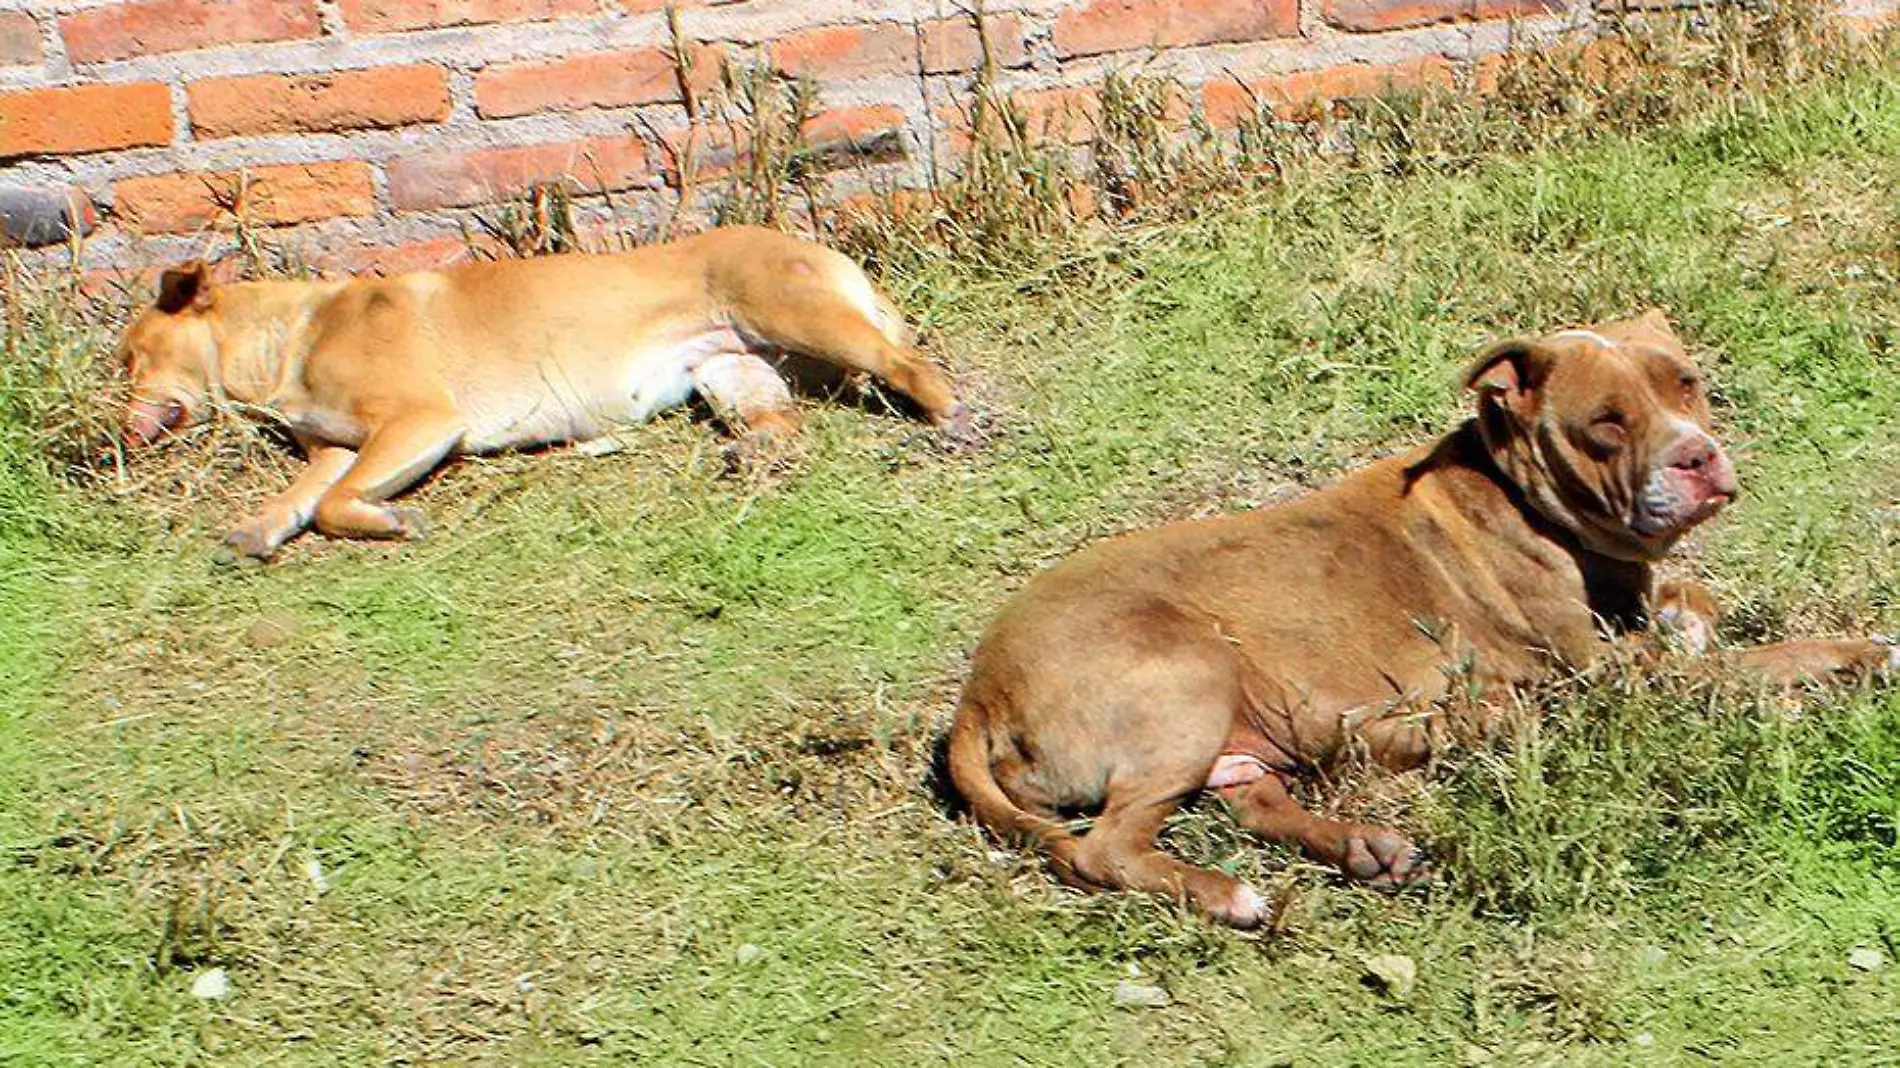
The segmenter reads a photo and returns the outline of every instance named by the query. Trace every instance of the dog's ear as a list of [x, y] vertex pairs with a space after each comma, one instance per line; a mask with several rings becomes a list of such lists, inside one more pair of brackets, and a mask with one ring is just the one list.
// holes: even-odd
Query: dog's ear
[[1494, 344], [1482, 354], [1465, 376], [1465, 388], [1479, 396], [1481, 405], [1496, 403], [1521, 414], [1526, 412], [1529, 403], [1542, 383], [1549, 360], [1549, 353], [1536, 340], [1514, 339]]
[[1675, 332], [1666, 312], [1659, 307], [1652, 306], [1643, 312], [1638, 318], [1638, 322], [1645, 327], [1673, 337]]
[[200, 310], [208, 304], [210, 288], [207, 269], [201, 261], [193, 260], [163, 273], [160, 279], [156, 306], [159, 311], [169, 314], [175, 314], [192, 309]]

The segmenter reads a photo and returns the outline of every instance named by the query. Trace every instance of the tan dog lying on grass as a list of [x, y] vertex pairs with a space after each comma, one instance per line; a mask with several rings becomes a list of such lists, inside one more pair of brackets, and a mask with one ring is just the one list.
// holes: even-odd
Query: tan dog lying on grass
[[126, 428], [132, 442], [150, 443], [230, 400], [283, 420], [310, 462], [293, 484], [225, 538], [229, 555], [262, 560], [310, 524], [332, 537], [386, 538], [416, 535], [420, 517], [386, 503], [450, 456], [594, 438], [700, 395], [728, 425], [754, 439], [797, 432], [799, 414], [773, 360], [784, 353], [877, 378], [913, 402], [953, 441], [971, 437], [971, 418], [944, 375], [910, 346], [906, 324], [855, 263], [835, 251], [770, 230], [734, 227], [623, 254], [564, 256], [474, 264], [383, 279], [257, 282], [212, 286], [200, 264], [165, 273], [157, 302], [131, 324], [119, 349], [133, 387]]
[[[1655, 587], [1650, 565], [1738, 492], [1731, 464], [1712, 436], [1702, 378], [1659, 311], [1641, 318], [1495, 346], [1468, 375], [1478, 415], [1429, 448], [1378, 463], [1326, 489], [1285, 505], [1115, 537], [1076, 554], [1035, 579], [1008, 604], [979, 644], [950, 739], [949, 774], [978, 819], [997, 834], [1039, 842], [1062, 880], [1085, 889], [1137, 889], [1182, 898], [1222, 921], [1246, 928], [1267, 918], [1261, 895], [1230, 876], [1165, 856], [1153, 841], [1165, 818], [1191, 794], [1218, 790], [1245, 826], [1377, 885], [1405, 885], [1427, 871], [1411, 843], [1393, 830], [1311, 815], [1289, 793], [1297, 774], [1356, 750], [1395, 770], [1419, 766], [1430, 752], [1432, 702], [1477, 685], [1482, 699], [1599, 659], [1656, 615], [1700, 647], [1713, 633], [1712, 602], [1698, 586]], [[1875, 640], [1796, 641], [1710, 656], [1773, 681], [1894, 671], [1895, 649]], [[1085, 836], [1071, 832], [1063, 816], [1098, 811]]]

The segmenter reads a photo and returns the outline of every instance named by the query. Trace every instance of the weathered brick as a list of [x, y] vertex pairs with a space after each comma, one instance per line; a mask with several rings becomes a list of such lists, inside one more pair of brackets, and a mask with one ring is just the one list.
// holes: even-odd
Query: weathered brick
[[[1097, 132], [1101, 109], [1101, 97], [1098, 88], [1090, 86], [1015, 91], [1007, 95], [1009, 112], [1021, 125], [1023, 136], [1032, 144], [1083, 144], [1093, 139]], [[951, 150], [966, 153], [972, 146], [972, 112], [965, 106], [938, 108], [937, 115]], [[992, 116], [984, 121], [994, 124], [998, 119]]]
[[263, 166], [239, 172], [183, 173], [125, 179], [114, 184], [115, 212], [126, 226], [143, 233], [188, 233], [239, 217], [257, 225], [286, 225], [339, 217], [363, 217], [375, 213], [374, 190], [369, 166], [359, 161]]
[[340, 0], [345, 26], [356, 32], [378, 34], [420, 29], [525, 21], [542, 21], [571, 16], [594, 14], [614, 6], [602, 0]]
[[[521, 63], [487, 69], [477, 76], [474, 89], [477, 108], [482, 116], [492, 118], [517, 116], [542, 111], [561, 111], [679, 101], [681, 97], [674, 60], [669, 49], [643, 48], [574, 56], [556, 61]], [[723, 53], [710, 46], [694, 46], [691, 68], [695, 91], [709, 93], [719, 82]]]
[[1262, 40], [1298, 34], [1297, 0], [1097, 0], [1062, 12], [1055, 22], [1053, 38], [1058, 54], [1064, 58], [1146, 48], [1164, 48]]
[[[982, 50], [974, 22], [968, 18], [925, 21], [922, 25], [922, 53], [925, 72], [933, 74], [962, 72], [976, 69], [982, 62]], [[994, 65], [1007, 68], [1025, 65], [1029, 59], [1023, 22], [1018, 15], [986, 16], [984, 29]]]
[[14, 66], [37, 65], [43, 61], [43, 50], [40, 26], [29, 13], [18, 11], [0, 11], [0, 66]]
[[[903, 132], [908, 122], [903, 111], [893, 105], [827, 109], [808, 118], [801, 129], [805, 149], [823, 163], [834, 167], [848, 160], [899, 158], [904, 152]], [[751, 145], [745, 132], [718, 123], [702, 125], [692, 143], [691, 169], [696, 183], [719, 178], [750, 162]], [[690, 131], [676, 128], [665, 135], [667, 150], [664, 178], [669, 185], [678, 186]]]
[[70, 57], [76, 63], [106, 62], [146, 55], [237, 44], [311, 38], [320, 34], [316, 0], [142, 0], [81, 11], [62, 18], [58, 24]]
[[188, 110], [194, 137], [205, 138], [291, 132], [318, 132], [391, 127], [447, 120], [451, 107], [446, 72], [437, 66], [420, 65], [304, 75], [263, 75], [205, 79], [188, 84]]
[[1480, 94], [1491, 94], [1499, 88], [1508, 60], [1506, 54], [1494, 54], [1479, 58], [1471, 68], [1471, 87]]
[[1443, 22], [1538, 16], [1563, 11], [1566, 6], [1564, 0], [1323, 0], [1321, 11], [1323, 20], [1333, 27], [1352, 32], [1377, 32], [1416, 27]]
[[[469, 261], [471, 257], [469, 240], [457, 235], [411, 242], [391, 246], [343, 247], [316, 257], [314, 265], [328, 276], [389, 275], [438, 269]], [[480, 236], [470, 235], [477, 243], [481, 243]]]
[[1326, 101], [1372, 97], [1387, 92], [1452, 85], [1453, 66], [1441, 57], [1434, 56], [1388, 64], [1352, 64], [1318, 70], [1297, 72], [1249, 81], [1244, 87], [1232, 81], [1210, 82], [1204, 89], [1204, 111], [1209, 122], [1218, 127], [1231, 127], [1252, 114], [1256, 98], [1281, 118], [1295, 117]]
[[174, 134], [168, 87], [158, 83], [133, 83], [30, 90], [0, 93], [0, 159], [34, 155], [78, 154], [131, 147], [169, 144]]
[[891, 23], [863, 26], [843, 26], [825, 27], [786, 34], [773, 42], [770, 53], [774, 66], [787, 75], [807, 75], [820, 79], [844, 79], [909, 74], [916, 69], [915, 34], [908, 26]]
[[37, 247], [64, 242], [74, 236], [90, 233], [96, 222], [96, 214], [90, 199], [80, 190], [63, 186], [41, 188], [0, 188], [0, 247], [24, 246]]
[[802, 125], [802, 134], [809, 149], [823, 156], [848, 156], [884, 158], [903, 154], [902, 134], [906, 124], [905, 112], [893, 105], [876, 106], [830, 109], [811, 116]]
[[591, 193], [627, 189], [653, 179], [643, 143], [635, 137], [603, 138], [575, 142], [461, 151], [440, 151], [399, 158], [385, 168], [392, 205], [401, 210], [423, 210], [485, 203], [520, 195], [539, 185], [563, 183], [576, 192]]

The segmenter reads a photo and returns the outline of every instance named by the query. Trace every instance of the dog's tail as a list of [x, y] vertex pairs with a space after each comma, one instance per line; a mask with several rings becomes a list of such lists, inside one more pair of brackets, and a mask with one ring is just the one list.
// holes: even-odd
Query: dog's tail
[[1080, 841], [1060, 821], [1022, 809], [1004, 791], [994, 775], [988, 714], [981, 701], [966, 692], [962, 699], [949, 737], [947, 760], [949, 777], [977, 820], [997, 836], [1012, 843], [1039, 847], [1048, 854], [1052, 869], [1064, 882], [1083, 887], [1092, 885], [1075, 870], [1074, 861]]

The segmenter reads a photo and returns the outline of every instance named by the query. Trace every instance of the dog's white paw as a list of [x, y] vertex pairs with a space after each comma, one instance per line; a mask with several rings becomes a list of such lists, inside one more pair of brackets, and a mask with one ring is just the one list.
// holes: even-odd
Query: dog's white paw
[[1228, 912], [1229, 921], [1236, 927], [1245, 928], [1257, 927], [1269, 919], [1271, 910], [1267, 901], [1255, 888], [1245, 883], [1239, 883], [1233, 893]]
[[1672, 605], [1663, 609], [1658, 616], [1661, 631], [1670, 642], [1683, 652], [1693, 656], [1702, 656], [1714, 645], [1714, 632], [1710, 622], [1699, 613]]

